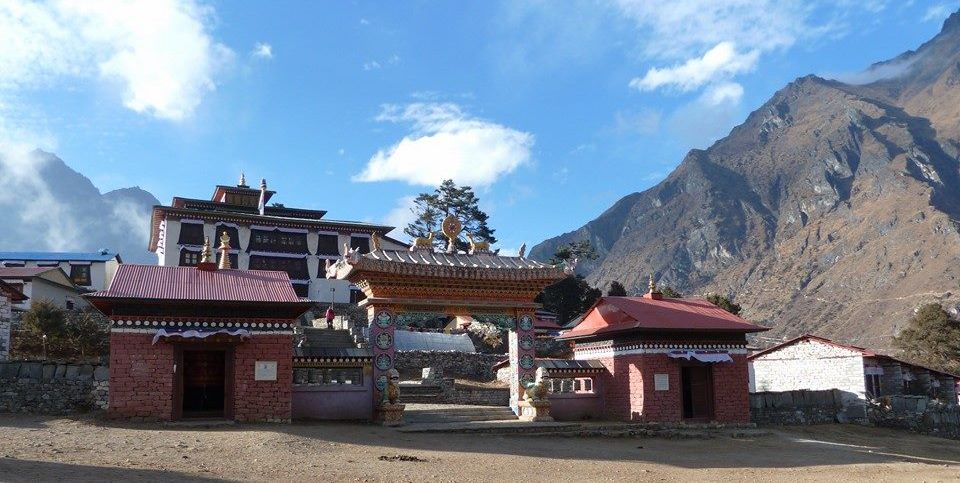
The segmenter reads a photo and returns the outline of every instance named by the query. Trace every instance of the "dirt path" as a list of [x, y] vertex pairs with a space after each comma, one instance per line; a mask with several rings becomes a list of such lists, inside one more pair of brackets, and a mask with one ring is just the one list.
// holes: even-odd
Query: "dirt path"
[[750, 439], [675, 440], [624, 438], [588, 438], [406, 434], [378, 426], [337, 424], [247, 425], [210, 429], [171, 428], [152, 424], [117, 424], [91, 419], [76, 420], [0, 414], [0, 481], [103, 480], [165, 480], [205, 479], [252, 480], [447, 481], [484, 480], [517, 481], [593, 481], [597, 480], [700, 481], [742, 480], [763, 481], [960, 481], [960, 442], [920, 436], [897, 431], [834, 425], [780, 430], [771, 435]]

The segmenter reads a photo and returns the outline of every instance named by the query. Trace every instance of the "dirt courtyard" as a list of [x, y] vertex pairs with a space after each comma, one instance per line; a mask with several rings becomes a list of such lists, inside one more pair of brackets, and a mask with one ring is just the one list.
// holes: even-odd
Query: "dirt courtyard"
[[960, 481], [960, 442], [881, 429], [834, 425], [780, 429], [749, 439], [720, 436], [712, 439], [594, 438], [504, 436], [484, 434], [408, 434], [372, 425], [344, 424], [246, 425], [201, 429], [172, 427], [155, 424], [119, 424], [90, 417], [77, 419], [0, 414], [0, 481], [107, 480], [296, 480], [399, 481], [585, 481], [608, 480], [633, 481], [787, 481]]

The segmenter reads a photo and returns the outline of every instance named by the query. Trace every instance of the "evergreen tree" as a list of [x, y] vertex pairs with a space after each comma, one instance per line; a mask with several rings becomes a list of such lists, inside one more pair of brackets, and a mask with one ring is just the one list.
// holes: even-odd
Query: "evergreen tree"
[[709, 294], [706, 298], [709, 302], [730, 313], [736, 315], [740, 314], [742, 307], [739, 305], [732, 302], [729, 298], [715, 294]]
[[920, 308], [900, 335], [894, 338], [895, 345], [903, 352], [904, 358], [935, 369], [954, 374], [960, 373], [960, 322], [951, 318], [947, 312], [938, 304], [929, 304]]
[[561, 326], [569, 322], [578, 316], [586, 312], [602, 295], [601, 290], [591, 287], [581, 276], [573, 275], [564, 278], [557, 282], [547, 287], [537, 296], [536, 301], [542, 304], [545, 309], [557, 314], [558, 322]]
[[589, 240], [582, 240], [571, 242], [558, 248], [548, 263], [554, 265], [569, 261], [578, 260], [596, 260], [599, 256]]
[[672, 298], [670, 299], [682, 298], [682, 294], [673, 288], [669, 286], [665, 286], [659, 289], [664, 298]]
[[612, 281], [609, 287], [607, 292], [607, 296], [626, 296], [627, 292], [624, 286], [618, 281]]
[[413, 211], [417, 218], [403, 230], [407, 235], [413, 237], [427, 237], [430, 233], [434, 233], [434, 246], [441, 250], [446, 248], [448, 240], [441, 230], [441, 224], [448, 215], [456, 216], [463, 225], [463, 233], [455, 242], [457, 250], [468, 250], [470, 246], [465, 236], [468, 232], [476, 241], [486, 241], [493, 245], [497, 240], [494, 235], [495, 230], [487, 225], [488, 215], [478, 207], [479, 200], [470, 186], [459, 187], [449, 178], [431, 193], [422, 193], [415, 199]]

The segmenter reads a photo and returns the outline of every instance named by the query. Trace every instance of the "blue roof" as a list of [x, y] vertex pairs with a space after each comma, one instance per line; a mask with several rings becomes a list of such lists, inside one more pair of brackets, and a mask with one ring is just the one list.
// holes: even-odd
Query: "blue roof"
[[105, 249], [97, 252], [0, 252], [0, 260], [35, 261], [87, 261], [91, 262], [98, 261], [108, 261], [116, 257], [119, 259], [119, 254]]

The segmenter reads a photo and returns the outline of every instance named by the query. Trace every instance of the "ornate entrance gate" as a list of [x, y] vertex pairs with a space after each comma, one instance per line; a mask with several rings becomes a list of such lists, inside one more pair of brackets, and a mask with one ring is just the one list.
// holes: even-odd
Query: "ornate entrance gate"
[[[498, 326], [510, 329], [511, 389], [511, 406], [517, 413], [521, 381], [533, 381], [536, 368], [534, 348], [534, 313], [538, 305], [533, 301], [542, 289], [565, 276], [564, 270], [519, 256], [507, 257], [492, 253], [487, 245], [473, 244], [469, 253], [457, 252], [451, 245], [445, 251], [436, 251], [428, 239], [417, 239], [409, 251], [382, 250], [374, 236], [370, 253], [361, 255], [356, 251], [347, 251], [341, 259], [327, 267], [327, 278], [347, 279], [362, 290], [367, 298], [361, 303], [368, 310], [370, 342], [374, 355], [375, 401], [381, 401], [388, 382], [387, 372], [395, 367], [395, 332], [424, 317], [452, 316], [467, 320], [496, 320]], [[444, 233], [451, 241], [460, 235], [460, 224], [455, 218], [449, 217], [444, 221]]]

